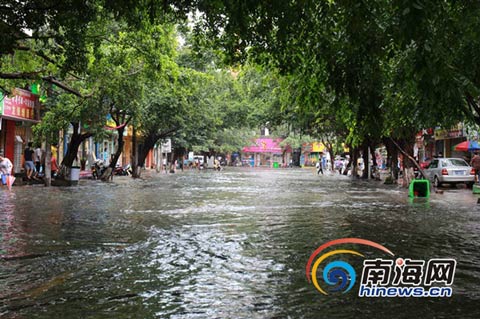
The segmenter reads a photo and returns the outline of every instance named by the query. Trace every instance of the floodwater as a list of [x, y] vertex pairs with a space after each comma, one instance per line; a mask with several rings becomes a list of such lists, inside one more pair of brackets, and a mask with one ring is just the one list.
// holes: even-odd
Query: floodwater
[[[142, 180], [132, 180], [126, 177], [118, 178], [112, 183], [82, 181], [78, 187], [62, 188], [35, 186], [16, 187], [10, 192], [0, 189], [0, 317], [5, 318], [374, 318], [480, 318], [480, 206], [469, 189], [445, 189], [444, 194], [433, 194], [431, 200], [410, 202], [405, 189], [374, 182], [354, 181], [342, 176], [316, 176], [312, 169], [239, 169], [216, 172], [188, 172], [165, 175], [153, 175]], [[452, 297], [406, 298], [362, 298], [358, 296], [358, 280], [350, 292], [322, 295], [305, 277], [305, 265], [315, 248], [331, 240], [351, 237], [367, 239], [385, 246], [394, 253], [394, 257], [368, 246], [350, 244], [342, 247], [360, 251], [371, 259], [401, 257], [422, 260], [437, 258], [454, 258], [457, 262]], [[354, 265], [360, 277], [362, 263]], [[319, 270], [319, 283], [325, 287]]]

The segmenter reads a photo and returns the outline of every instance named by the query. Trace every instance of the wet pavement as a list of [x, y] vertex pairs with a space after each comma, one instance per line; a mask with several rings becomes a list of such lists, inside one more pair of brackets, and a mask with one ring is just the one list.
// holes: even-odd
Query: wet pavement
[[[16, 187], [12, 192], [0, 189], [0, 317], [5, 318], [350, 318], [408, 318], [416, 316], [427, 318], [480, 318], [480, 204], [468, 188], [445, 189], [443, 194], [433, 194], [430, 200], [409, 201], [406, 190], [376, 182], [354, 181], [342, 176], [316, 176], [311, 169], [239, 169], [216, 172], [185, 172], [180, 174], [156, 175], [139, 181], [126, 177], [118, 178], [112, 183], [82, 181], [78, 187], [62, 188], [35, 186]], [[305, 279], [305, 265], [311, 253], [319, 246], [331, 240], [346, 237], [363, 238], [382, 244], [399, 256], [415, 259], [454, 258], [457, 262], [452, 298], [359, 298], [355, 288], [346, 294], [322, 295]], [[370, 250], [371, 257], [380, 257]]]

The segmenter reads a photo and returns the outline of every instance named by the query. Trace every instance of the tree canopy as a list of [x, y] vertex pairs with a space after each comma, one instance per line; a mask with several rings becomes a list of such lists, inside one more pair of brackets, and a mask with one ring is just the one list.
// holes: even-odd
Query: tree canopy
[[[239, 146], [242, 135], [245, 139], [254, 126], [288, 127], [290, 131], [357, 147], [376, 144], [384, 138], [409, 139], [421, 128], [439, 126], [448, 127], [460, 121], [480, 123], [480, 108], [478, 104], [480, 71], [476, 58], [480, 46], [479, 3], [449, 0], [401, 1], [362, 1], [346, 0], [314, 1], [229, 1], [225, 0], [141, 1], [44, 1], [32, 0], [19, 2], [7, 0], [0, 7], [0, 79], [0, 88], [4, 91], [36, 81], [42, 81], [49, 110], [72, 115], [52, 124], [61, 126], [68, 122], [84, 122], [92, 129], [99, 128], [103, 115], [120, 111], [130, 116], [142, 134], [158, 137], [168, 132], [180, 147], [206, 151], [227, 151]], [[94, 125], [95, 116], [86, 120], [89, 114], [98, 114], [98, 125]]]

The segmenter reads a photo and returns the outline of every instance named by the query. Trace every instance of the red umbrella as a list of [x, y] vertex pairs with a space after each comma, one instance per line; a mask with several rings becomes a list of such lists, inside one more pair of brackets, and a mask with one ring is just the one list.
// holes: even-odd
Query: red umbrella
[[473, 151], [480, 150], [480, 145], [475, 141], [465, 141], [455, 145], [454, 150], [459, 151]]

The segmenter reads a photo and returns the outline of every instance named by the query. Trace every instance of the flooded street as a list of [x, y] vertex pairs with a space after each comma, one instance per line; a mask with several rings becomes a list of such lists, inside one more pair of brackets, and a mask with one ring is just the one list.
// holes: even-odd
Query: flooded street
[[[274, 170], [227, 169], [221, 172], [203, 172], [187, 171], [179, 174], [155, 175], [144, 180], [118, 178], [112, 183], [82, 181], [78, 187], [64, 188], [29, 186], [0, 191], [0, 317], [5, 318], [325, 318], [379, 317], [404, 318], [420, 316], [426, 318], [480, 318], [480, 207], [469, 189], [445, 189], [445, 194], [433, 194], [429, 201], [410, 202], [405, 189], [374, 182], [354, 181], [342, 176], [317, 176], [309, 169]], [[311, 253], [324, 242], [345, 237], [363, 238], [382, 244], [398, 256], [427, 260], [433, 258], [454, 258], [457, 262], [452, 298], [359, 298], [357, 288], [343, 295], [323, 296], [305, 278], [305, 266]]]

